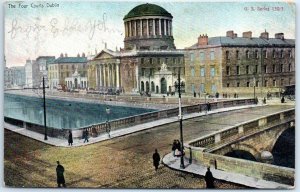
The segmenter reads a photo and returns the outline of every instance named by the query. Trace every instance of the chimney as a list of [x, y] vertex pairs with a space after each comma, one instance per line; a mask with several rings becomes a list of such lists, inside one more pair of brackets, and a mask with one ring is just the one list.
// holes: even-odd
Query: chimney
[[260, 38], [269, 39], [269, 34], [270, 33], [266, 32], [266, 29], [265, 32], [261, 33]]
[[80, 54], [78, 52], [77, 57], [80, 57]]
[[65, 57], [68, 57], [67, 53], [65, 53]]
[[233, 30], [228, 31], [226, 33], [226, 37], [234, 38], [235, 36], [234, 37], [235, 34]]
[[105, 49], [107, 49], [107, 43], [105, 41]]
[[248, 32], [243, 32], [243, 38], [252, 38], [252, 32], [250, 31], [246, 31]]
[[64, 57], [62, 52], [60, 55], [60, 57]]
[[237, 33], [234, 33], [234, 38], [238, 37], [237, 36]]
[[82, 56], [83, 57], [85, 57], [85, 53], [83, 51]]
[[276, 33], [275, 36], [276, 39], [280, 39], [284, 40], [284, 33]]
[[203, 35], [205, 34], [201, 35], [200, 33], [200, 36], [198, 38], [198, 46], [208, 45], [208, 38], [207, 34]]

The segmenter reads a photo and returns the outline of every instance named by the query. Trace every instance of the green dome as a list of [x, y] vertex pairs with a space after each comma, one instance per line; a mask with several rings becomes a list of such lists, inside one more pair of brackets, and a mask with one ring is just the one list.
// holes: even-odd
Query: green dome
[[153, 4], [147, 4], [149, 3], [145, 4], [139, 5], [134, 8], [126, 15], [125, 14], [124, 20], [127, 19], [136, 17], [147, 16], [164, 16], [173, 18], [172, 15], [163, 8], [157, 5]]

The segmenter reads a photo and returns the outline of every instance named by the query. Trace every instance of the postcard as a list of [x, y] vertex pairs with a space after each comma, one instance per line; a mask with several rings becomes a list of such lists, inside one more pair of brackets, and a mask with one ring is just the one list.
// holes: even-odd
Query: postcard
[[6, 188], [58, 188], [140, 189], [293, 189], [295, 185], [295, 34], [296, 7], [294, 2], [287, 1], [271, 2], [259, 2], [236, 1], [232, 2], [136, 1], [6, 1], [4, 5], [4, 108], [4, 183]]

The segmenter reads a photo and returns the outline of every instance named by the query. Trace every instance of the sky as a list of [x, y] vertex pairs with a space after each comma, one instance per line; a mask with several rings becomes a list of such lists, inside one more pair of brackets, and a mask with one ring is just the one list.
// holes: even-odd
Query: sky
[[173, 15], [173, 35], [176, 47], [180, 49], [196, 44], [199, 34], [206, 34], [210, 37], [219, 36], [225, 36], [227, 30], [233, 30], [241, 38], [242, 32], [252, 31], [252, 37], [258, 37], [260, 33], [265, 31], [269, 32], [269, 37], [274, 37], [274, 33], [283, 32], [286, 38], [291, 39], [295, 39], [295, 27], [296, 9], [294, 3], [282, 2], [273, 3], [271, 2], [253, 2], [249, 3], [241, 2], [220, 3], [214, 2], [209, 3], [199, 2], [170, 2], [152, 1], [126, 2], [122, 1], [100, 2], [87, 2], [83, 1], [67, 2], [56, 1], [42, 2], [35, 1], [15, 2], [11, 1], [4, 4], [4, 21], [5, 19], [4, 38], [5, 43], [4, 50], [7, 67], [25, 65], [27, 59], [35, 60], [39, 56], [52, 56], [59, 57], [60, 53], [66, 53], [70, 56], [77, 56], [78, 53], [93, 54], [102, 50], [107, 42], [108, 48], [113, 50], [123, 48], [124, 32], [124, 28], [123, 19], [126, 14], [137, 5], [145, 3], [151, 3], [159, 5], [165, 9]]

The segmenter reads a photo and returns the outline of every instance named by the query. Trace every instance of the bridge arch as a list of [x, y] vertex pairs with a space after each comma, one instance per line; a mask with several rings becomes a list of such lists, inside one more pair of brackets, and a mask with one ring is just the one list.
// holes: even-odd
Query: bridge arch
[[269, 151], [272, 151], [279, 138], [282, 134], [284, 134], [285, 131], [290, 128], [296, 128], [293, 126], [284, 126], [284, 129], [282, 129], [278, 132], [275, 134], [274, 139], [273, 139], [269, 149]]
[[243, 144], [232, 144], [230, 147], [223, 151], [223, 155], [226, 156], [231, 153], [235, 151], [243, 152], [247, 153], [253, 157], [255, 161], [260, 161], [260, 152], [258, 151], [253, 147], [249, 145]]

